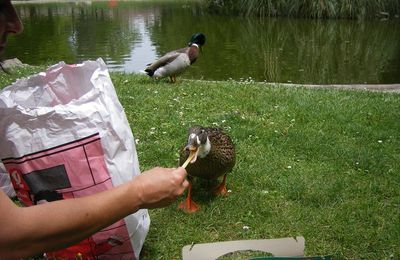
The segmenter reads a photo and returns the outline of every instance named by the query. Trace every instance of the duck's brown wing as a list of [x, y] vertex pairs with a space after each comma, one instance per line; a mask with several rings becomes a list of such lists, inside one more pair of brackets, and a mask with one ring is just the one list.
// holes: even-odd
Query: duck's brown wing
[[145, 71], [150, 70], [154, 72], [155, 71], [159, 68], [168, 64], [175, 60], [180, 54], [187, 52], [188, 47], [184, 48], [169, 52], [152, 63], [147, 65], [147, 67]]
[[145, 71], [149, 70], [154, 71], [158, 70], [157, 69], [170, 63], [177, 58], [180, 54], [181, 53], [175, 52], [171, 52], [163, 56], [157, 60], [150, 64], [148, 66]]
[[221, 174], [226, 173], [231, 171], [234, 166], [236, 162], [236, 154], [235, 147], [229, 135], [226, 134], [222, 129], [218, 128], [209, 128], [205, 130], [210, 132], [208, 135], [211, 142], [211, 150], [208, 156], [209, 156], [211, 161], [215, 161], [218, 166], [222, 172]]

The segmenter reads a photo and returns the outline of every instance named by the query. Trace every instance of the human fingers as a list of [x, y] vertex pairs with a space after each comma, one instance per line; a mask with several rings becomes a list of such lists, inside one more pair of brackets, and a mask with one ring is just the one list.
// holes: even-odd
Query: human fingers
[[169, 190], [169, 195], [175, 198], [181, 195], [182, 195], [189, 185], [186, 179], [187, 173], [185, 169], [181, 168], [176, 168], [178, 169], [171, 169], [171, 172], [165, 176], [168, 178], [169, 187], [165, 186], [164, 187]]
[[157, 207], [162, 207], [172, 203], [178, 196], [182, 195], [189, 185], [186, 179], [187, 173], [185, 169], [181, 168], [173, 169], [175, 168], [166, 168], [156, 167], [142, 173], [136, 180], [137, 191], [140, 195], [140, 197], [144, 207], [152, 208]]
[[189, 183], [186, 178], [187, 176], [187, 171], [182, 167], [178, 167], [180, 168], [173, 169], [173, 174], [176, 174], [178, 176], [180, 185], [183, 189], [182, 194], [184, 190], [188, 188], [189, 184]]
[[179, 178], [185, 179], [187, 176], [187, 172], [185, 168], [181, 167], [173, 169], [173, 171], [171, 171], [179, 176], [181, 177]]

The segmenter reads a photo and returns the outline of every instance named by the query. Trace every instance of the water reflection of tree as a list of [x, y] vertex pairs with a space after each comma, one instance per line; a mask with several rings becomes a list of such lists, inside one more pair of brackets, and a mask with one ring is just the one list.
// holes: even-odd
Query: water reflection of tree
[[[84, 59], [102, 57], [111, 63], [118, 64], [123, 68], [125, 59], [129, 57], [136, 44], [140, 44], [141, 36], [137, 28], [137, 17], [144, 23], [159, 56], [170, 50], [185, 46], [192, 34], [200, 31], [206, 34], [207, 40], [203, 52], [197, 62], [184, 74], [187, 77], [223, 80], [231, 78], [236, 79], [251, 77], [259, 81], [278, 82], [321, 83], [360, 83], [393, 82], [398, 78], [400, 50], [400, 27], [392, 21], [369, 21], [365, 22], [341, 20], [263, 19], [212, 15], [204, 13], [196, 3], [183, 5], [182, 2], [149, 1], [145, 2], [119, 2], [117, 8], [109, 9], [107, 2], [99, 1], [88, 5], [62, 4], [16, 5], [27, 30], [17, 37], [11, 37], [7, 53], [8, 57], [24, 57], [23, 62], [34, 64], [40, 64], [49, 57], [54, 61], [64, 60], [68, 62], [75, 62]], [[153, 55], [146, 61], [151, 63]], [[21, 42], [30, 44], [20, 45]]]
[[[132, 42], [139, 37], [135, 29], [129, 26], [130, 16], [125, 9], [109, 9], [106, 2], [94, 2], [90, 5], [86, 5], [70, 3], [62, 3], [60, 4], [52, 3], [33, 5], [29, 4], [16, 6], [25, 27], [24, 33], [18, 36], [16, 40], [31, 43], [27, 48], [29, 51], [29, 56], [25, 57], [24, 63], [36, 64], [37, 60], [43, 61], [51, 58], [51, 62], [62, 60], [72, 63], [87, 59], [94, 59], [100, 57], [122, 63], [125, 56], [130, 53]], [[17, 56], [28, 50], [18, 50], [11, 47], [9, 52]]]
[[[78, 10], [73, 16], [75, 28], [73, 28], [75, 41], [76, 51], [78, 57], [93, 58], [101, 57], [112, 60], [117, 63], [122, 63], [125, 56], [131, 52], [132, 42], [140, 36], [134, 29], [129, 27], [129, 15], [128, 11], [119, 9], [97, 8], [92, 9], [86, 9]], [[91, 56], [87, 57], [89, 53]]]
[[160, 19], [153, 27], [149, 28], [154, 42], [158, 42], [157, 50], [160, 55], [165, 52], [183, 45], [193, 32], [201, 31], [206, 34], [207, 40], [204, 50], [203, 57], [199, 57], [199, 63], [187, 72], [187, 76], [199, 78], [203, 75], [207, 78], [218, 79], [226, 79], [230, 77], [237, 79], [250, 77], [271, 82], [328, 83], [377, 83], [381, 78], [381, 68], [392, 62], [392, 66], [399, 68], [398, 59], [393, 58], [399, 51], [399, 26], [391, 26], [389, 21], [383, 22], [371, 21], [363, 22], [343, 20], [271, 19], [256, 19], [239, 17], [219, 16], [213, 16], [202, 14], [196, 9], [173, 9], [163, 8]]
[[[31, 5], [18, 6], [18, 10], [23, 21], [24, 27], [24, 32], [18, 36], [10, 38], [10, 43], [7, 51], [7, 55], [14, 55], [14, 57], [19, 57], [23, 56], [23, 61], [30, 64], [37, 64], [36, 61], [50, 60], [48, 53], [63, 53], [58, 58], [65, 60], [69, 60], [73, 57], [72, 52], [67, 40], [68, 35], [65, 32], [64, 28], [67, 28], [71, 26], [69, 19], [65, 19], [52, 13], [59, 11], [51, 6], [43, 6], [43, 8], [39, 9]], [[18, 49], [14, 41], [18, 41], [24, 43], [31, 43], [27, 46], [24, 45]], [[22, 54], [28, 51], [31, 55], [29, 57]], [[52, 36], [50, 41], [48, 35]]]

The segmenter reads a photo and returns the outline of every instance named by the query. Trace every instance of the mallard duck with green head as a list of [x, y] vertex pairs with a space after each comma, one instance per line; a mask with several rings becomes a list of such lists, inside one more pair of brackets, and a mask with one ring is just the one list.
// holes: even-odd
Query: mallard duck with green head
[[234, 144], [229, 136], [220, 128], [216, 128], [197, 126], [193, 126], [189, 130], [188, 140], [186, 146], [180, 150], [180, 156], [179, 165], [184, 165], [188, 173], [189, 185], [187, 198], [178, 207], [189, 213], [195, 212], [199, 209], [199, 205], [192, 200], [192, 178], [197, 177], [210, 180], [214, 180], [222, 177], [222, 181], [218, 186], [214, 188], [214, 193], [217, 195], [223, 195], [227, 194], [226, 183], [227, 174], [232, 171], [236, 160]]
[[202, 33], [193, 34], [187, 47], [176, 50], [169, 52], [157, 60], [152, 63], [147, 65], [147, 68], [143, 71], [149, 76], [156, 79], [160, 78], [169, 77], [172, 83], [176, 82], [176, 77], [187, 69], [191, 65], [197, 60], [201, 48], [205, 43], [205, 35]]

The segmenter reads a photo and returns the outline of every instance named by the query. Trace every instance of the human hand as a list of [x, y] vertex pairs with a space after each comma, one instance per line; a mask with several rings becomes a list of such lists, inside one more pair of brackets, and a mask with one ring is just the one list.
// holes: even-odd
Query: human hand
[[180, 194], [181, 196], [185, 190], [190, 185], [186, 179], [187, 173], [185, 169], [181, 167], [176, 169], [170, 168], [163, 168], [157, 167], [144, 172], [135, 178], [133, 182], [135, 183], [135, 188], [134, 192], [138, 194], [140, 201], [140, 208], [158, 208], [167, 206], [174, 202]]

